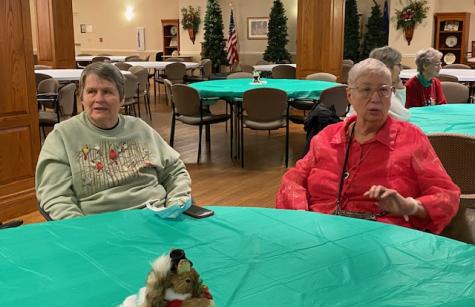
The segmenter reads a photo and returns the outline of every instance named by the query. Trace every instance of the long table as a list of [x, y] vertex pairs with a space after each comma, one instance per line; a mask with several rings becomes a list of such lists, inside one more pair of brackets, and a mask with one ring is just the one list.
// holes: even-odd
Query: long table
[[[127, 56], [123, 55], [106, 55], [106, 57], [110, 58], [111, 61], [116, 62], [121, 61], [125, 61], [125, 60]], [[92, 61], [92, 59], [99, 56], [100, 55], [95, 55], [91, 56], [76, 56], [75, 59], [77, 61], [81, 61], [88, 62]]]
[[[48, 75], [55, 79], [59, 81], [79, 81], [80, 77], [82, 73], [83, 69], [43, 69], [41, 70], [35, 70], [35, 73], [39, 73]], [[129, 74], [131, 73], [128, 71], [121, 71], [122, 75]]]
[[[475, 80], [475, 69], [441, 69], [440, 72], [442, 74], [446, 74], [456, 76], [460, 82], [474, 82]], [[408, 69], [406, 70], [402, 70], [400, 74], [400, 78], [403, 79], [409, 79], [417, 74], [417, 70], [415, 69]]]
[[[133, 66], [141, 66], [150, 69], [164, 70], [167, 64], [176, 63], [176, 62], [156, 61], [152, 61], [136, 62], [131, 61], [133, 62], [125, 62]], [[199, 63], [193, 62], [179, 62], [185, 65], [187, 69], [199, 68]]]
[[410, 108], [409, 111], [411, 115], [409, 121], [417, 125], [426, 133], [441, 133], [439, 132], [454, 133], [467, 134], [475, 136], [475, 104], [447, 104], [443, 105]]
[[213, 295], [217, 306], [236, 307], [263, 306], [402, 306], [475, 306], [475, 246], [430, 234], [392, 225], [310, 212], [257, 208], [210, 207], [216, 212], [214, 216], [199, 221], [183, 215], [177, 220], [164, 220], [147, 210], [122, 211], [61, 221], [29, 225], [0, 231], [0, 306], [117, 306], [123, 299], [143, 286], [152, 260], [173, 248], [183, 248]]

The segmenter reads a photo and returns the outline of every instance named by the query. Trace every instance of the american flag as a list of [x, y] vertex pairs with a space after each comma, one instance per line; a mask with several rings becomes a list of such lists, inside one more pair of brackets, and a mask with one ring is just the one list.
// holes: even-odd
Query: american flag
[[237, 48], [237, 42], [238, 42], [236, 29], [233, 16], [233, 11], [231, 8], [230, 18], [229, 31], [229, 35], [227, 45], [227, 60], [229, 65], [232, 65], [238, 62], [239, 62], [239, 56]]

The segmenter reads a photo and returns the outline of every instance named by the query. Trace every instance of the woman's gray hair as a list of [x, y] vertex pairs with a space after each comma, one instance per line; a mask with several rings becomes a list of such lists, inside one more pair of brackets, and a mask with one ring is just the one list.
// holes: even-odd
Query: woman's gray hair
[[117, 89], [119, 94], [120, 100], [122, 101], [124, 97], [124, 89], [125, 79], [121, 72], [115, 65], [105, 62], [93, 62], [87, 66], [83, 71], [80, 78], [79, 85], [79, 93], [82, 100], [85, 83], [87, 76], [92, 74], [96, 75], [100, 78], [108, 81], [113, 83]]
[[369, 58], [371, 58], [379, 60], [384, 63], [387, 67], [391, 68], [400, 63], [401, 61], [402, 56], [400, 52], [395, 49], [388, 46], [384, 46], [384, 47], [373, 49], [369, 55]]
[[416, 54], [415, 61], [417, 68], [418, 72], [423, 72], [424, 68], [424, 65], [434, 62], [432, 61], [437, 58], [440, 59], [442, 58], [443, 54], [439, 51], [433, 48], [426, 48], [428, 49], [419, 50]]
[[348, 85], [354, 84], [359, 77], [363, 75], [370, 74], [383, 74], [387, 76], [391, 81], [391, 73], [388, 68], [384, 63], [379, 60], [371, 58], [369, 58], [359, 62], [353, 66], [349, 72], [348, 77]]

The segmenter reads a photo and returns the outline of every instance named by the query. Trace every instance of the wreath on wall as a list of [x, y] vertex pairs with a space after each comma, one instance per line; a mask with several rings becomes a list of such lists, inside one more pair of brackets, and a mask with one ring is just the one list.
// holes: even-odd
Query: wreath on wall
[[201, 10], [200, 7], [194, 8], [191, 5], [187, 7], [189, 8], [184, 7], [181, 9], [182, 17], [181, 23], [184, 30], [188, 30], [189, 35], [191, 40], [193, 44], [195, 43], [196, 33], [198, 32], [200, 23], [201, 21], [200, 14]]
[[427, 16], [429, 8], [426, 0], [409, 0], [409, 4], [404, 7], [400, 10], [395, 10], [396, 30], [403, 29], [404, 34], [409, 46], [413, 37], [414, 29], [416, 25], [422, 23]]

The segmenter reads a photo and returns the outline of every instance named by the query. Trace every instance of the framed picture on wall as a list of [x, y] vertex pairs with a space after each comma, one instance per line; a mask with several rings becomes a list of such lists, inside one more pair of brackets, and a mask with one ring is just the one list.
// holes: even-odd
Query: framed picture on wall
[[87, 32], [86, 29], [87, 31], [86, 24], [80, 24], [80, 33], [86, 33]]
[[268, 26], [269, 18], [267, 17], [248, 17], [247, 19], [248, 23], [247, 28], [247, 37], [249, 40], [256, 39], [267, 39]]

